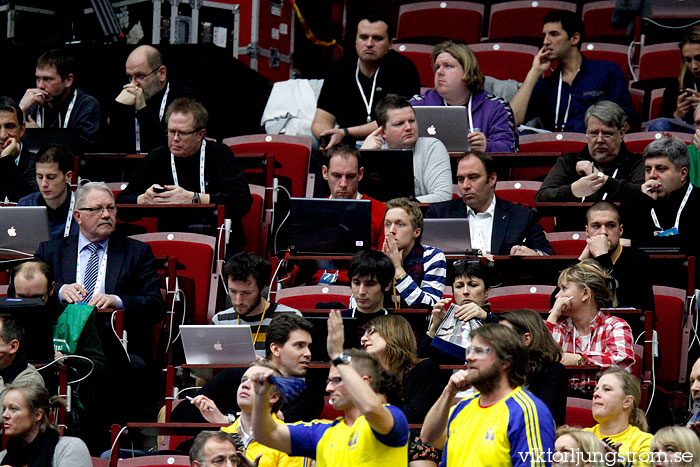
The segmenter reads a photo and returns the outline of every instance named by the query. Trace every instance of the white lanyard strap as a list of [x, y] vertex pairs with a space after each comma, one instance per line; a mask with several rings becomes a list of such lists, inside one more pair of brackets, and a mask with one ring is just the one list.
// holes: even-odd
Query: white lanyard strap
[[[674, 227], [677, 231], [678, 229], [681, 215], [684, 208], [686, 204], [693, 189], [693, 185], [689, 184], [688, 188], [680, 205], [676, 217]], [[651, 216], [653, 221], [655, 225], [658, 229], [663, 230], [661, 226], [657, 216], [654, 208], [651, 208]]]
[[371, 93], [369, 103], [367, 99], [364, 91], [361, 85], [359, 80], [360, 64], [360, 59], [358, 59], [356, 70], [356, 82], [366, 108], [367, 116], [367, 123], [370, 123], [372, 121], [371, 117], [371, 113], [372, 107], [375, 91], [377, 78], [380, 70], [380, 67], [376, 70], [374, 74]]
[[[141, 152], [141, 147], [140, 126], [138, 120], [135, 115], [135, 146], [136, 152]], [[166, 89], [160, 105], [159, 112], [159, 121], [162, 121], [164, 114], [166, 106], [168, 96], [169, 92], [169, 81], [166, 86]]]
[[[619, 168], [616, 168], [611, 177], [612, 178], [614, 179], [616, 176], [618, 172]], [[606, 191], [603, 196], [602, 199], [602, 200], [606, 200], [607, 196], [608, 196], [608, 192]]]
[[[199, 176], [200, 180], [200, 193], [203, 194], [205, 193], [205, 184], [204, 173], [205, 161], [206, 139], [202, 139], [200, 154]], [[178, 178], [176, 168], [175, 161], [175, 157], [171, 152], [171, 166], [174, 185], [179, 186]]]
[[474, 128], [472, 112], [472, 99], [473, 95], [470, 95], [468, 102], [468, 107], [467, 107], [470, 130], [470, 134], [474, 132]]
[[[106, 272], [107, 256], [107, 246], [105, 246], [105, 251], [101, 260], [93, 294], [99, 293], [101, 285], [105, 278]], [[80, 253], [79, 251], [76, 272], [76, 282], [82, 284], [82, 280], [80, 268]]]
[[68, 189], [70, 193], [71, 199], [69, 208], [66, 220], [66, 224], [64, 230], [64, 238], [69, 236], [72, 220], [75, 203], [75, 197], [74, 193], [70, 189], [69, 185]]
[[569, 92], [567, 107], [565, 113], [563, 121], [560, 126], [559, 121], [559, 115], [560, 109], [562, 88], [563, 78], [563, 70], [561, 70], [559, 75], [559, 79], [557, 99], [556, 105], [555, 116], [555, 131], [563, 131], [567, 122], [570, 108], [572, 92]]
[[[61, 121], [61, 116], [59, 111], [58, 115], [58, 128], [67, 128], [69, 120], [77, 98], [77, 88], [73, 94], [73, 98], [69, 104], [63, 123]], [[44, 108], [45, 107], [41, 106], [40, 110], [37, 114], [37, 122], [38, 127], [43, 128], [43, 120]]]

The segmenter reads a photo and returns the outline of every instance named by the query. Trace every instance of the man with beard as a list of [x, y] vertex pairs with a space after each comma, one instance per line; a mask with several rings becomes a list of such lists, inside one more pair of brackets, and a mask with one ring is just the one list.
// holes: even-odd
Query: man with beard
[[265, 356], [267, 329], [272, 319], [284, 313], [292, 313], [302, 316], [298, 310], [266, 300], [262, 295], [270, 279], [272, 270], [270, 262], [249, 252], [241, 252], [232, 257], [224, 266], [223, 275], [228, 287], [228, 292], [232, 307], [216, 314], [212, 320], [212, 324], [246, 324], [250, 326], [256, 350], [261, 357]]
[[688, 378], [690, 383], [690, 391], [693, 402], [693, 414], [685, 426], [691, 429], [700, 437], [700, 358], [698, 358], [692, 367]]
[[[441, 466], [508, 465], [546, 465], [546, 453], [554, 451], [555, 426], [551, 413], [543, 402], [521, 387], [525, 380], [527, 360], [527, 349], [521, 337], [510, 329], [498, 324], [491, 323], [470, 332], [471, 344], [467, 349], [467, 369], [455, 373], [426, 417], [421, 432], [421, 439], [426, 443], [444, 450]], [[470, 386], [479, 391], [451, 406], [455, 395]]]

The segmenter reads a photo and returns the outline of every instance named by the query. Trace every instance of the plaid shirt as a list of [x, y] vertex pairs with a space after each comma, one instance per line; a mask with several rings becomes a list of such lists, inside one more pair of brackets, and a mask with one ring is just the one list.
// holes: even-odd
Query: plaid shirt
[[603, 370], [615, 365], [630, 372], [635, 360], [632, 332], [627, 322], [620, 318], [599, 312], [590, 323], [590, 339], [586, 348], [583, 347], [580, 337], [574, 338], [574, 324], [570, 317], [555, 324], [545, 322], [554, 339], [561, 347], [563, 353], [575, 353], [582, 354], [586, 364], [594, 364], [600, 366]]

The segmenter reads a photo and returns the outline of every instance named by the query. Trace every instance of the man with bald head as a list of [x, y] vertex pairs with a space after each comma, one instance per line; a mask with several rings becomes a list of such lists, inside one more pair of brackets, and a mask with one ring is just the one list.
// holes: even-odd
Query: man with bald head
[[110, 151], [146, 153], [158, 146], [166, 143], [164, 115], [169, 104], [181, 97], [195, 97], [195, 93], [190, 89], [169, 80], [168, 71], [161, 53], [152, 46], [144, 45], [136, 48], [128, 56], [125, 67], [127, 82], [113, 104], [109, 116]]

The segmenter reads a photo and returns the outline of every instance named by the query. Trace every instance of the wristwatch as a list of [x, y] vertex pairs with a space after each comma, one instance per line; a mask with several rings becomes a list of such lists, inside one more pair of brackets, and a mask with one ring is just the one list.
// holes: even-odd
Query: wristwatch
[[332, 365], [335, 366], [342, 364], [350, 364], [352, 357], [344, 352], [339, 354], [336, 358], [331, 361]]
[[201, 202], [200, 196], [198, 192], [194, 192], [194, 194], [192, 200], [192, 204], [200, 204]]
[[576, 365], [579, 366], [583, 365], [585, 362], [585, 358], [582, 354], [578, 354], [578, 359], [577, 357]]

